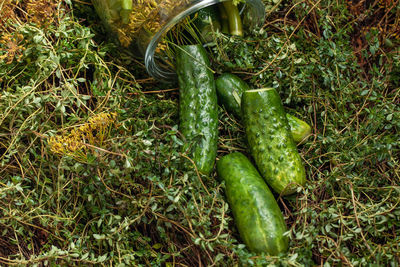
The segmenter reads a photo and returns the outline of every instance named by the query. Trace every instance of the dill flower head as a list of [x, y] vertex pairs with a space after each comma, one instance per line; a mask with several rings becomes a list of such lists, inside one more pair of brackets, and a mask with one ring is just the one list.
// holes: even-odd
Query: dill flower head
[[97, 127], [102, 127], [107, 126], [111, 124], [115, 121], [116, 117], [116, 113], [100, 113], [89, 119], [89, 125]]
[[66, 155], [71, 157], [80, 162], [87, 162], [88, 156], [90, 149], [88, 145], [101, 147], [109, 136], [113, 125], [115, 125], [117, 117], [117, 113], [100, 113], [90, 118], [87, 123], [73, 128], [69, 134], [53, 136], [49, 138], [48, 144], [52, 153], [62, 156]]
[[49, 144], [51, 152], [55, 153], [56, 154], [64, 154], [65, 150], [64, 151], [63, 138], [62, 136], [51, 136], [49, 140]]
[[22, 34], [18, 33], [5, 33], [1, 38], [0, 40], [0, 44], [4, 46], [5, 47], [3, 50], [3, 54], [0, 54], [0, 60], [6, 60], [6, 64], [11, 64], [14, 60], [15, 59], [19, 62], [22, 58], [23, 53], [25, 49], [25, 48], [22, 44], [24, 40], [24, 38]]
[[27, 0], [26, 3], [26, 10], [28, 14], [31, 18], [30, 21], [37, 24], [42, 26], [46, 26], [52, 24], [54, 21], [57, 10], [57, 1], [53, 0]]
[[[15, 19], [17, 16], [14, 11], [15, 9], [15, 4], [10, 0], [5, 0], [1, 2], [0, 3], [0, 25], [4, 25], [3, 26], [8, 24], [10, 20], [15, 20]], [[3, 29], [0, 29], [0, 33], [1, 31]]]
[[120, 23], [111, 26], [116, 33], [122, 46], [127, 47], [131, 44], [136, 35], [143, 30], [150, 34], [154, 34], [160, 30], [163, 24], [175, 8], [181, 7], [189, 1], [187, 0], [135, 0], [132, 5], [132, 9], [128, 10], [127, 21], [126, 23], [122, 17]]

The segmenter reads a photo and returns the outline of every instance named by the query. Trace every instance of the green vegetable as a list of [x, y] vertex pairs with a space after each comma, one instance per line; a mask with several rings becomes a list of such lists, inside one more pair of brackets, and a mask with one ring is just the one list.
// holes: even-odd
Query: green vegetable
[[120, 14], [122, 21], [124, 24], [128, 24], [130, 19], [130, 15], [132, 11], [133, 7], [133, 5], [132, 0], [122, 0], [121, 3], [121, 8]]
[[295, 192], [298, 187], [304, 185], [306, 180], [305, 169], [292, 137], [286, 115], [279, 96], [276, 90], [272, 88], [263, 88], [265, 89], [250, 90], [243, 93], [242, 100], [242, 110], [246, 134], [251, 153], [260, 172], [268, 184], [278, 193], [283, 195], [287, 195]]
[[97, 13], [105, 24], [109, 31], [111, 29], [113, 24], [121, 19], [120, 14], [122, 7], [121, 2], [116, 0], [92, 0], [92, 3]]
[[233, 114], [239, 118], [241, 118], [241, 108], [240, 103], [242, 95], [244, 91], [250, 90], [250, 88], [246, 82], [245, 82], [237, 76], [229, 73], [225, 73], [216, 79], [216, 85], [218, 100], [225, 108], [229, 112]]
[[211, 42], [213, 39], [213, 32], [218, 31], [216, 30], [221, 30], [221, 27], [218, 9], [215, 5], [214, 5], [202, 9], [197, 12], [197, 17], [194, 22], [196, 27], [203, 39], [207, 42]]
[[287, 229], [282, 213], [272, 193], [256, 169], [246, 156], [238, 152], [234, 152], [221, 158], [217, 163], [217, 172], [221, 180], [225, 181], [225, 193], [229, 204], [232, 210], [236, 225], [242, 239], [250, 250], [257, 253], [266, 253], [270, 255], [277, 255], [288, 250], [288, 239], [284, 234]]
[[[242, 116], [241, 108], [240, 104], [242, 95], [244, 91], [251, 90], [247, 83], [234, 74], [224, 73], [216, 80], [216, 85], [218, 100], [225, 108], [228, 112], [233, 114], [240, 119]], [[295, 142], [298, 143], [303, 140], [309, 135], [311, 131], [311, 127], [307, 123], [296, 117], [287, 113], [286, 115], [291, 131], [292, 136]]]
[[286, 114], [286, 115], [289, 125], [293, 139], [296, 143], [298, 143], [302, 141], [309, 136], [311, 132], [311, 128], [309, 124], [308, 124], [304, 121], [294, 116], [287, 113]]
[[199, 171], [204, 174], [209, 174], [213, 168], [217, 152], [218, 130], [218, 117], [217, 98], [213, 74], [210, 68], [210, 63], [205, 50], [201, 45], [180, 46], [177, 53], [177, 72], [180, 91], [180, 130], [186, 138], [194, 143], [192, 150], [192, 157]]
[[121, 0], [121, 5], [122, 9], [128, 10], [132, 10], [133, 6], [132, 0]]
[[222, 3], [219, 3], [218, 6], [221, 22], [221, 29], [222, 33], [229, 34], [229, 23], [228, 16], [226, 12], [224, 7], [223, 7]]
[[227, 1], [222, 3], [228, 17], [229, 26], [230, 32], [230, 34], [238, 36], [243, 36], [243, 28], [241, 19], [238, 8], [232, 1]]

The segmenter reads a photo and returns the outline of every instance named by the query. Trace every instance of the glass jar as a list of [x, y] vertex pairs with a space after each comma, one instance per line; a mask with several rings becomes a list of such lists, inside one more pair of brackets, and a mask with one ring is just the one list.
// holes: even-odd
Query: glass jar
[[[167, 80], [176, 77], [172, 67], [161, 63], [159, 53], [161, 43], [163, 38], [174, 26], [187, 17], [203, 8], [229, 0], [91, 0], [98, 14], [108, 29], [119, 41], [122, 46], [128, 47], [136, 54], [142, 56], [147, 70], [150, 75], [157, 79]], [[262, 23], [265, 17], [265, 8], [261, 0], [246, 0], [244, 5], [241, 6], [241, 11], [244, 28], [250, 29]]]

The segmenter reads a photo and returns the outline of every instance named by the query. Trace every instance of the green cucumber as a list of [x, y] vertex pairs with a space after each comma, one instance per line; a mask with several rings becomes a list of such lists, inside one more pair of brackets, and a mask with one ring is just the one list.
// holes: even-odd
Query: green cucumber
[[311, 132], [311, 128], [309, 124], [308, 124], [304, 121], [294, 116], [287, 113], [286, 114], [286, 115], [289, 125], [291, 132], [291, 134], [295, 143], [299, 143], [305, 139], [309, 136]]
[[194, 21], [196, 27], [202, 37], [206, 42], [210, 42], [213, 41], [213, 32], [218, 31], [216, 30], [221, 30], [221, 26], [218, 9], [214, 4], [213, 6], [209, 6], [202, 9], [197, 12], [197, 17]]
[[210, 63], [205, 50], [201, 45], [189, 45], [179, 47], [177, 53], [177, 61], [176, 65], [180, 94], [179, 112], [180, 118], [180, 130], [187, 140], [193, 143], [192, 150], [192, 158], [199, 172], [204, 174], [208, 174], [212, 171], [216, 157], [217, 152], [218, 132], [218, 113], [217, 98], [213, 73], [210, 67]]
[[233, 1], [226, 1], [222, 3], [222, 5], [228, 17], [229, 28], [231, 36], [232, 35], [239, 36], [243, 36], [243, 29], [242, 22], [238, 8], [234, 3], [233, 5]]
[[248, 142], [252, 155], [261, 174], [268, 184], [279, 194], [286, 195], [296, 192], [297, 188], [304, 185], [306, 181], [306, 176], [305, 169], [292, 137], [286, 115], [279, 95], [275, 89], [271, 88], [263, 88], [265, 89], [250, 90], [243, 93], [242, 100], [242, 111], [244, 124]]
[[226, 12], [224, 7], [223, 7], [222, 3], [219, 3], [218, 6], [220, 16], [221, 24], [221, 32], [225, 34], [229, 34], [229, 23], [228, 16]]
[[241, 118], [241, 108], [240, 103], [242, 95], [244, 91], [250, 90], [249, 85], [237, 76], [233, 74], [229, 73], [224, 73], [216, 79], [216, 85], [218, 100], [225, 108], [228, 112], [234, 115], [239, 118]]
[[121, 3], [121, 8], [122, 8], [120, 12], [120, 16], [123, 24], [128, 24], [130, 19], [130, 15], [132, 11], [133, 7], [133, 2], [130, 0], [122, 0]]
[[218, 177], [225, 182], [225, 192], [229, 205], [232, 210], [235, 222], [241, 238], [251, 252], [264, 253], [275, 256], [288, 250], [288, 239], [284, 234], [287, 229], [282, 213], [273, 195], [265, 182], [248, 158], [239, 152], [235, 152], [222, 157], [217, 163], [217, 169]]
[[[229, 73], [223, 73], [216, 81], [216, 85], [218, 100], [220, 104], [224, 106], [227, 112], [231, 113], [238, 118], [242, 117], [241, 107], [240, 104], [242, 95], [244, 91], [250, 90], [249, 85], [237, 76], [233, 74]], [[307, 123], [300, 119], [292, 115], [287, 113], [286, 115], [291, 131], [292, 136], [294, 141], [298, 143], [305, 139], [309, 135], [311, 131], [311, 127]]]

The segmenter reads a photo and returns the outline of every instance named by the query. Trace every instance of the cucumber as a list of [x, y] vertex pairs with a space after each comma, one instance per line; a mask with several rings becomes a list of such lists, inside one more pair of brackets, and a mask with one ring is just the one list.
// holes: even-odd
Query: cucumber
[[[216, 81], [216, 85], [218, 100], [220, 104], [224, 106], [227, 112], [231, 113], [238, 118], [242, 117], [241, 107], [240, 104], [242, 95], [244, 91], [250, 90], [249, 85], [237, 76], [233, 74], [227, 73], [223, 73]], [[298, 143], [305, 139], [311, 132], [311, 127], [307, 123], [300, 119], [290, 114], [286, 113], [287, 118], [291, 131], [292, 136], [294, 141]]]
[[309, 124], [308, 124], [304, 121], [294, 116], [287, 113], [286, 112], [286, 116], [289, 124], [291, 134], [295, 143], [299, 143], [305, 139], [309, 136], [311, 132], [311, 128]]
[[239, 152], [235, 152], [222, 157], [217, 163], [217, 169], [218, 177], [225, 182], [225, 192], [228, 202], [233, 213], [235, 224], [239, 232], [240, 236], [250, 251], [258, 253], [266, 253], [274, 256], [288, 250], [288, 239], [284, 234], [287, 230], [285, 222], [281, 211], [273, 195], [261, 176], [246, 156]]
[[221, 30], [221, 26], [218, 9], [214, 4], [213, 6], [209, 6], [202, 9], [197, 12], [197, 17], [194, 21], [194, 23], [201, 36], [206, 42], [210, 42], [213, 41], [213, 32], [218, 31], [216, 30]]
[[133, 7], [133, 2], [130, 0], [122, 0], [121, 3], [121, 7], [120, 16], [123, 24], [128, 24], [130, 19], [130, 15], [132, 11]]
[[240, 103], [242, 95], [244, 91], [250, 90], [249, 85], [237, 76], [233, 74], [229, 73], [224, 73], [216, 79], [216, 85], [218, 100], [220, 104], [224, 106], [226, 110], [234, 115], [240, 119], [242, 114], [241, 111], [241, 107]]
[[305, 169], [292, 137], [284, 109], [279, 95], [275, 89], [271, 88], [263, 88], [265, 89], [250, 90], [243, 93], [242, 100], [242, 111], [244, 124], [248, 142], [252, 155], [261, 174], [268, 184], [279, 194], [286, 195], [294, 193], [299, 186], [303, 186], [306, 181]]
[[221, 24], [221, 32], [225, 34], [229, 34], [229, 23], [228, 16], [226, 12], [224, 7], [223, 7], [222, 3], [219, 3], [218, 6], [220, 16]]
[[233, 5], [233, 1], [226, 1], [221, 3], [228, 17], [228, 19], [230, 34], [236, 36], [243, 36], [243, 29], [242, 22], [238, 8], [234, 3]]
[[188, 45], [179, 47], [177, 53], [177, 60], [176, 67], [180, 91], [179, 115], [180, 117], [180, 131], [192, 145], [191, 151], [193, 160], [196, 165], [199, 172], [205, 174], [209, 174], [213, 168], [217, 152], [218, 130], [218, 113], [217, 98], [213, 73], [210, 67], [210, 63], [205, 50], [201, 45]]

